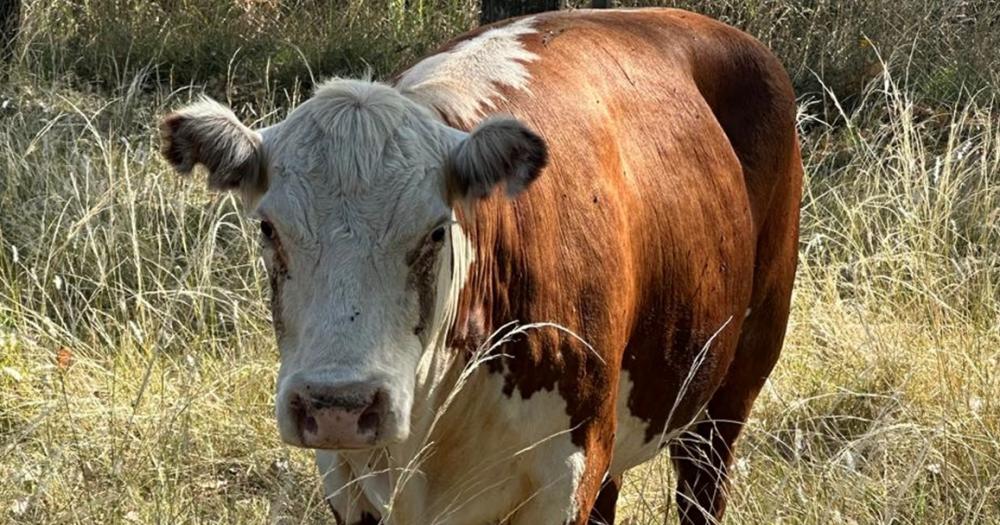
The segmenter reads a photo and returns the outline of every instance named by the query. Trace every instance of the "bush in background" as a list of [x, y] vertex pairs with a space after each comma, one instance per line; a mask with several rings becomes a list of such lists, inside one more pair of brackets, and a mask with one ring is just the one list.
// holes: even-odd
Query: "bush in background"
[[51, 2], [28, 2], [23, 40], [23, 66], [29, 72], [46, 78], [71, 74], [76, 82], [111, 88], [127, 85], [137, 76], [143, 76], [147, 90], [158, 84], [172, 87], [203, 83], [212, 94], [243, 98], [277, 89], [290, 89], [333, 75], [359, 76], [370, 70], [377, 76], [386, 76], [449, 37], [475, 25], [476, 8], [471, 0], [336, 0], [156, 0], [57, 0]]
[[[205, 85], [213, 95], [247, 99], [273, 90], [290, 90], [332, 75], [359, 76], [370, 70], [379, 78], [385, 78], [448, 39], [477, 25], [479, 2], [473, 0], [55, 0], [26, 2], [20, 62], [26, 72], [48, 78], [72, 75], [74, 82], [113, 88], [129, 84], [137, 76], [143, 76], [146, 90], [156, 86]], [[783, 59], [801, 95], [831, 90], [843, 103], [853, 104], [863, 88], [880, 73], [880, 52], [897, 78], [906, 78], [928, 104], [952, 99], [961, 92], [1000, 88], [1000, 3], [983, 0], [855, 0], [847, 3], [835, 0], [620, 0], [617, 6], [673, 6], [704, 13], [740, 27], [768, 44]], [[569, 7], [591, 4], [569, 1]]]
[[799, 94], [818, 93], [828, 89], [845, 104], [854, 105], [866, 86], [882, 73], [882, 61], [887, 61], [892, 76], [902, 80], [928, 103], [950, 102], [963, 91], [1000, 90], [1000, 3], [987, 0], [691, 0], [670, 1], [623, 0], [618, 5], [642, 6], [667, 5], [688, 9], [715, 17], [742, 29], [764, 42], [781, 58], [793, 79]]

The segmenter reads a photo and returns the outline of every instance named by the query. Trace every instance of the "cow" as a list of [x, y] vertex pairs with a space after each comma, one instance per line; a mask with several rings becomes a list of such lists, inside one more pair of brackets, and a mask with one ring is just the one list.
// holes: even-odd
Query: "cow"
[[671, 9], [559, 11], [503, 21], [466, 33], [384, 83], [366, 79], [331, 79], [277, 124], [256, 131], [241, 123], [228, 108], [206, 99], [163, 117], [160, 144], [166, 160], [181, 174], [203, 165], [211, 188], [236, 192], [260, 223], [262, 258], [269, 274], [273, 324], [280, 353], [275, 409], [279, 436], [289, 444], [314, 450], [326, 497], [337, 524], [612, 524], [624, 473], [668, 448], [676, 472], [678, 513], [682, 524], [716, 523], [724, 514], [734, 443], [779, 355], [785, 333], [796, 264], [802, 177], [794, 93], [784, 67], [759, 41], [731, 27], [694, 13]]

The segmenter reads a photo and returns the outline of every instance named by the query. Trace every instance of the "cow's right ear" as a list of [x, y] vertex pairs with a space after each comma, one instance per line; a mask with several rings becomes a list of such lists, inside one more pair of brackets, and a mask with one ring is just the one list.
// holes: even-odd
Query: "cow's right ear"
[[224, 190], [238, 190], [250, 199], [266, 190], [267, 183], [264, 169], [260, 135], [242, 124], [229, 108], [207, 98], [167, 115], [160, 124], [161, 144], [161, 153], [178, 173], [189, 174], [197, 164], [204, 166], [208, 172], [208, 186], [213, 189]]
[[448, 194], [451, 201], [463, 200], [467, 202], [488, 196], [495, 187], [502, 185], [506, 187], [507, 194], [512, 197], [522, 192], [538, 177], [548, 161], [548, 149], [544, 140], [520, 121], [509, 117], [495, 116], [487, 119], [476, 127], [470, 134], [464, 135], [450, 155], [448, 165]]

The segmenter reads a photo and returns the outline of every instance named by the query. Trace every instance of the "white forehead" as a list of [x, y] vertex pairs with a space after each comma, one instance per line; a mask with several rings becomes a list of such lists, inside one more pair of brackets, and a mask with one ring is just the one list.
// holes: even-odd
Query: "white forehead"
[[269, 188], [258, 205], [258, 212], [280, 222], [290, 221], [301, 230], [299, 235], [316, 235], [321, 231], [379, 238], [434, 220], [448, 211], [443, 198], [442, 166], [448, 149], [457, 139], [453, 132], [437, 121], [427, 110], [403, 96], [392, 87], [368, 81], [335, 79], [319, 87], [313, 97], [294, 110], [285, 121], [261, 132], [268, 165]]

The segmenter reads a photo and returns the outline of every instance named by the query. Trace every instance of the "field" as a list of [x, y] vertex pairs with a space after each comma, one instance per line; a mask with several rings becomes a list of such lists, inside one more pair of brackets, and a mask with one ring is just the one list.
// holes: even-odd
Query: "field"
[[[233, 198], [207, 193], [200, 182], [174, 178], [157, 154], [156, 117], [204, 92], [231, 103], [247, 122], [273, 123], [307, 94], [316, 78], [372, 72], [382, 78], [476, 22], [476, 4], [467, 0], [344, 0], [326, 3], [303, 0], [93, 0], [85, 2], [27, 0], [20, 44], [0, 86], [0, 523], [329, 523], [309, 454], [280, 444], [271, 406], [277, 357], [268, 319], [264, 270], [257, 256], [256, 231]], [[799, 120], [806, 168], [799, 269], [786, 348], [740, 443], [728, 523], [879, 524], [1000, 524], [1000, 100], [1000, 6], [986, 1], [689, 1], [670, 3], [721, 17], [761, 38], [784, 59], [800, 94]], [[664, 457], [632, 473], [618, 508], [626, 524], [674, 523], [672, 470]]]

